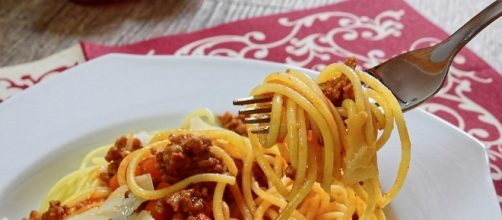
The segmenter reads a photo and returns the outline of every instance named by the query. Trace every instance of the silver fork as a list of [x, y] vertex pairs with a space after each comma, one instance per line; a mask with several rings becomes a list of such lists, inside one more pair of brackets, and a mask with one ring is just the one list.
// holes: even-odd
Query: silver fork
[[[403, 111], [407, 111], [416, 107], [431, 97], [438, 92], [445, 80], [454, 57], [467, 43], [483, 29], [502, 15], [502, 0], [496, 0], [461, 27], [461, 28], [444, 40], [436, 45], [403, 53], [380, 64], [366, 71], [374, 76], [390, 89], [398, 100]], [[245, 119], [245, 123], [268, 123], [270, 119], [267, 115], [256, 118], [255, 114], [262, 113], [269, 113], [271, 110], [271, 106], [266, 104], [260, 107], [240, 110], [239, 114], [248, 116], [255, 115]], [[247, 97], [234, 100], [233, 105], [242, 105], [264, 103], [270, 102], [272, 98], [267, 96], [261, 96], [259, 97]], [[263, 126], [251, 131], [254, 133], [264, 133], [268, 132], [269, 126]]]
[[[253, 96], [242, 98], [237, 99], [233, 101], [233, 105], [241, 105], [258, 104], [262, 104], [258, 106], [253, 108], [248, 108], [239, 110], [239, 115], [245, 115], [244, 123], [250, 124], [261, 123], [266, 123], [270, 122], [270, 117], [266, 114], [271, 112], [272, 108], [270, 103], [272, 100], [272, 96], [263, 95], [261, 96]], [[251, 130], [252, 133], [260, 134], [261, 133], [267, 133], [269, 129], [269, 126], [263, 126]], [[258, 117], [257, 114], [265, 114]], [[247, 117], [251, 115], [255, 115], [251, 117]]]

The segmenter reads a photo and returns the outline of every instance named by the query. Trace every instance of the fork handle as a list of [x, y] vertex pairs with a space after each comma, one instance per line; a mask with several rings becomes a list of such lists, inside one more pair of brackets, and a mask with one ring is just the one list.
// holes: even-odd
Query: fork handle
[[502, 15], [502, 0], [496, 0], [470, 20], [453, 34], [449, 37], [434, 47], [432, 51], [430, 59], [434, 62], [444, 62], [449, 60], [453, 58], [467, 43], [483, 29]]

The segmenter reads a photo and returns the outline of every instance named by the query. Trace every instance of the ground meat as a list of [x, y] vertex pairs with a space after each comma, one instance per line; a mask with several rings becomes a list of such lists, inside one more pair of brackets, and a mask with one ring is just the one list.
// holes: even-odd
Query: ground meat
[[356, 66], [356, 58], [354, 57], [348, 57], [344, 62], [344, 64], [355, 70]]
[[[354, 93], [349, 79], [345, 75], [341, 75], [341, 76], [332, 80], [327, 81], [319, 85], [325, 96], [336, 106], [341, 106], [343, 99], [354, 99]], [[355, 70], [356, 65], [356, 61], [354, 57], [349, 57], [345, 62], [345, 64]]]
[[331, 80], [330, 80], [321, 84], [320, 85], [321, 88], [325, 96], [336, 106], [341, 106], [343, 100], [346, 99], [354, 99], [354, 96], [351, 83], [345, 75], [343, 75], [335, 79]]
[[219, 115], [217, 116], [223, 128], [234, 131], [235, 132], [243, 136], [247, 136], [247, 131], [245, 123], [244, 125], [244, 120], [245, 116], [241, 115], [234, 116], [234, 115], [229, 112], [225, 112], [223, 115]]
[[[253, 176], [260, 186], [267, 186], [268, 183], [267, 178], [265, 174], [262, 169], [261, 169], [257, 163], [253, 163], [252, 168], [252, 170]], [[243, 162], [240, 160], [236, 159], [234, 161], [238, 170], [241, 171], [243, 168]], [[237, 182], [238, 185], [242, 185], [242, 172], [239, 172], [236, 178]]]
[[140, 140], [136, 138], [132, 139], [130, 146], [127, 146], [128, 142], [128, 137], [123, 136], [118, 138], [112, 147], [108, 151], [104, 159], [109, 162], [106, 173], [102, 173], [100, 177], [103, 181], [108, 182], [109, 179], [116, 174], [119, 166], [121, 162], [129, 153], [138, 149], [142, 148], [142, 144]]
[[253, 175], [255, 179], [259, 184], [261, 186], [267, 186], [268, 182], [267, 183], [267, 178], [265, 174], [261, 168], [260, 168], [258, 164], [254, 163], [253, 164], [252, 169]]
[[179, 135], [171, 135], [169, 139], [171, 143], [163, 150], [156, 152], [156, 156], [158, 164], [158, 167], [162, 175], [163, 180], [168, 183], [173, 184], [185, 178], [196, 174], [205, 173], [222, 173], [226, 171], [223, 162], [210, 153], [209, 148], [211, 145], [211, 141], [208, 137], [191, 134], [181, 134]]
[[200, 213], [194, 216], [190, 216], [186, 219], [191, 220], [211, 220], [212, 218], [207, 215], [203, 213]]
[[296, 176], [296, 170], [292, 167], [294, 166], [288, 165], [286, 169], [285, 170], [285, 175], [291, 179], [293, 179], [294, 180]]
[[197, 183], [199, 184], [194, 184], [188, 188], [175, 193], [165, 199], [166, 204], [168, 204], [174, 212], [174, 217], [182, 217], [179, 219], [195, 219], [199, 220], [206, 219], [211, 219], [207, 216], [212, 216], [212, 195], [214, 192], [215, 184], [201, 183]]
[[29, 218], [24, 218], [24, 220], [62, 220], [69, 214], [69, 210], [71, 210], [65, 205], [61, 205], [60, 201], [50, 201], [48, 210], [42, 214], [36, 211], [32, 211], [30, 214]]

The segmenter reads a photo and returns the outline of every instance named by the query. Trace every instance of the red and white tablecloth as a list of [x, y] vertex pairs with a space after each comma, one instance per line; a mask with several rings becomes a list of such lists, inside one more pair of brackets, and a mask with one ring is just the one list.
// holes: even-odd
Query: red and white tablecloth
[[[196, 32], [161, 37], [123, 46], [105, 46], [83, 41], [78, 49], [74, 48], [33, 64], [38, 68], [27, 68], [33, 71], [26, 72], [26, 68], [22, 67], [0, 69], [0, 102], [45, 79], [79, 63], [110, 53], [196, 55], [241, 57], [279, 62], [320, 70], [324, 65], [341, 60], [349, 56], [355, 56], [362, 67], [369, 68], [399, 53], [431, 45], [446, 37], [446, 33], [431, 23], [402, 1], [383, 0], [376, 2], [369, 0], [360, 0], [341, 3], [318, 8], [239, 21]], [[502, 85], [502, 76], [471, 51], [464, 49], [455, 59], [446, 83], [436, 96], [421, 107], [453, 124], [484, 143], [490, 159], [490, 167], [499, 201], [502, 201], [502, 95], [498, 85]], [[85, 59], [79, 59], [77, 53], [83, 53]]]

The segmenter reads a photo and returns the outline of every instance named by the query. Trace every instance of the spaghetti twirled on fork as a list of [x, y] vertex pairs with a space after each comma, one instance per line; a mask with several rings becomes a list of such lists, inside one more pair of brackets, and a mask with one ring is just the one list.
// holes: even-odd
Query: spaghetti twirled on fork
[[[271, 97], [270, 119], [268, 133], [256, 134], [250, 131], [266, 124], [243, 125], [241, 119], [229, 116], [219, 117], [225, 128], [240, 131], [241, 135], [216, 125], [216, 119], [209, 110], [200, 109], [190, 114], [185, 120], [181, 129], [162, 131], [150, 137], [132, 135], [121, 138], [112, 146], [103, 147], [93, 151], [85, 158], [80, 169], [60, 180], [48, 193], [39, 212], [32, 212], [32, 219], [42, 219], [43, 215], [50, 213], [61, 214], [62, 218], [75, 219], [85, 219], [91, 216], [115, 217], [119, 216], [124, 219], [159, 219], [174, 218], [211, 219], [354, 219], [385, 219], [383, 209], [397, 194], [403, 185], [408, 169], [411, 151], [409, 138], [400, 107], [391, 92], [377, 80], [349, 65], [339, 63], [327, 66], [315, 80], [300, 72], [289, 70], [284, 73], [271, 73], [262, 83], [252, 90], [251, 95]], [[394, 183], [386, 193], [382, 193], [378, 170], [377, 153], [389, 139], [395, 124], [402, 144], [401, 160]], [[114, 210], [129, 210], [126, 212], [115, 212]]]

